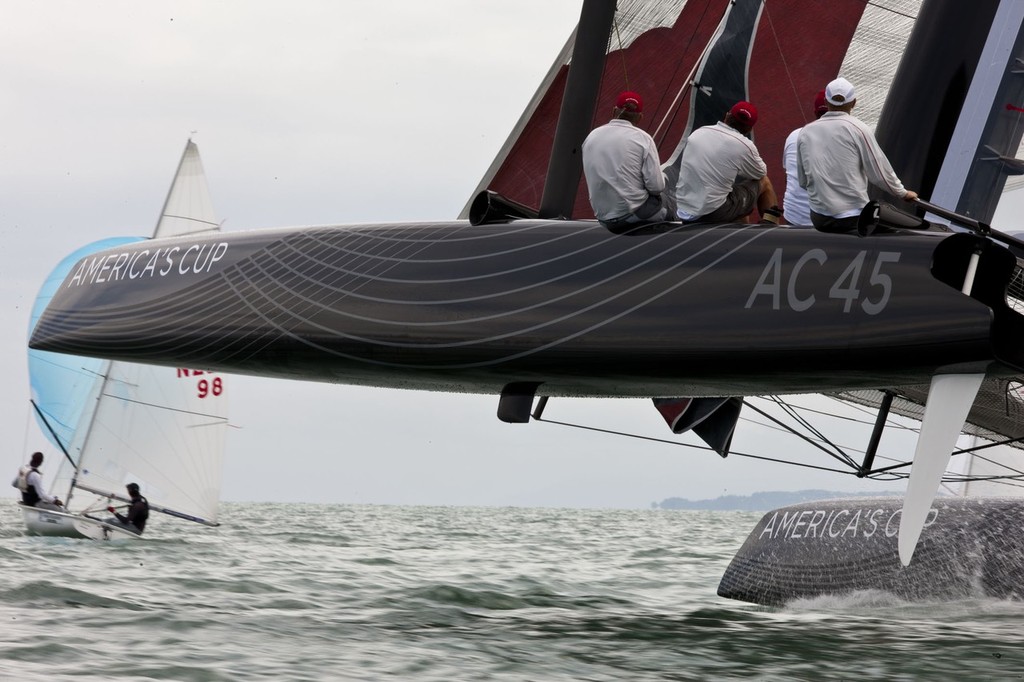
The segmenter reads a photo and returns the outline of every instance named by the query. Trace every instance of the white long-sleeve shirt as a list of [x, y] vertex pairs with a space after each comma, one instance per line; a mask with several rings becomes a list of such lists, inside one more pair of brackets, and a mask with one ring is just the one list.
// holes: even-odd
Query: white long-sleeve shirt
[[598, 220], [612, 220], [629, 215], [645, 203], [651, 194], [661, 194], [665, 188], [665, 178], [661, 169], [656, 144], [649, 134], [623, 119], [614, 119], [590, 132], [582, 146], [582, 161], [592, 207]]
[[677, 212], [679, 217], [688, 220], [707, 215], [722, 206], [737, 180], [758, 180], [766, 175], [767, 168], [752, 141], [724, 122], [701, 127], [691, 133], [682, 154], [679, 178], [676, 190]]
[[56, 498], [47, 492], [43, 484], [41, 475], [37, 471], [26, 466], [21, 469], [12, 482], [12, 486], [20, 489], [20, 479], [24, 474], [27, 485], [35, 488], [35, 490], [41, 501], [50, 503], [54, 503]]
[[790, 133], [785, 142], [783, 158], [783, 164], [786, 174], [786, 184], [783, 202], [784, 215], [788, 223], [792, 225], [811, 225], [809, 200], [807, 191], [799, 185], [797, 165], [797, 143], [802, 128], [798, 128]]
[[822, 215], [840, 218], [858, 215], [868, 202], [868, 183], [873, 184], [898, 197], [903, 198], [907, 192], [867, 125], [843, 111], [829, 111], [816, 121], [810, 123], [802, 128], [797, 143], [798, 183], [807, 190], [811, 210]]

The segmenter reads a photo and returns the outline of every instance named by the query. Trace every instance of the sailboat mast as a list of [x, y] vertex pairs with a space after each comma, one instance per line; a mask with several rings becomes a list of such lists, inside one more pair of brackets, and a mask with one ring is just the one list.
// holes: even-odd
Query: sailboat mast
[[571, 218], [582, 170], [581, 148], [592, 122], [605, 61], [605, 55], [616, 8], [615, 0], [584, 0], [562, 101], [539, 210], [539, 218]]
[[92, 434], [96, 421], [96, 412], [100, 401], [106, 390], [110, 377], [110, 371], [113, 363], [107, 360], [102, 369], [102, 379], [99, 383], [98, 390], [92, 398], [92, 403], [89, 407], [88, 417], [89, 423], [84, 436], [79, 445], [79, 458], [74, 467], [72, 476], [64, 503], [66, 509], [69, 504], [77, 484], [78, 477], [83, 465], [83, 459], [87, 450], [87, 445]]

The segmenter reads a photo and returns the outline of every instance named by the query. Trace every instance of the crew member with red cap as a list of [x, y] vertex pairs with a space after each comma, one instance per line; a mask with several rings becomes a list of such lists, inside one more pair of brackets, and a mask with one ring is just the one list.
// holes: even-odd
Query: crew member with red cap
[[[806, 190], [800, 186], [798, 179], [797, 164], [797, 143], [802, 127], [792, 131], [787, 138], [784, 145], [783, 163], [786, 174], [786, 184], [783, 202], [783, 206], [787, 222], [793, 225], [811, 225], [810, 209]], [[825, 90], [820, 90], [814, 101], [814, 111], [815, 119], [820, 118], [828, 109], [825, 97]]]
[[759, 116], [756, 107], [749, 102], [739, 101], [729, 110], [722, 121], [699, 128], [691, 133], [682, 154], [676, 193], [677, 215], [685, 222], [732, 222], [745, 219], [757, 206], [763, 222], [778, 223], [781, 212], [777, 206], [777, 198], [767, 173], [767, 168], [756, 147], [748, 137]]
[[797, 147], [799, 185], [807, 189], [812, 223], [817, 229], [828, 232], [848, 232], [856, 229], [859, 215], [869, 200], [867, 190], [869, 182], [905, 201], [915, 201], [918, 195], [904, 187], [868, 126], [850, 114], [856, 103], [855, 87], [845, 78], [837, 78], [826, 85], [825, 94], [828, 111], [817, 120], [805, 126], [799, 136]]
[[591, 131], [582, 145], [582, 161], [591, 204], [598, 220], [612, 229], [665, 220], [667, 212], [660, 195], [665, 189], [665, 178], [660, 166], [658, 150], [651, 135], [636, 126], [642, 118], [643, 102], [638, 92], [626, 91], [618, 96], [611, 121]]

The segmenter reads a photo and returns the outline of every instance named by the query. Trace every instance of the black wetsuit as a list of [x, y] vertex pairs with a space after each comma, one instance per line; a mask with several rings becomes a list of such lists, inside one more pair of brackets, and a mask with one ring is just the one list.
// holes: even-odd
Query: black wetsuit
[[115, 512], [116, 519], [126, 526], [133, 526], [140, 535], [143, 531], [149, 516], [149, 507], [147, 499], [141, 496], [134, 498], [129, 506], [127, 515], [123, 515], [119, 513]]

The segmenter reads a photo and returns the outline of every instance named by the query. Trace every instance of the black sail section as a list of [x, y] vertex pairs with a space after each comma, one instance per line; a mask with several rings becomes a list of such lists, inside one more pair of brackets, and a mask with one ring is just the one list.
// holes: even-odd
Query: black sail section
[[747, 70], [754, 39], [764, 0], [737, 0], [730, 8], [711, 47], [706, 53], [698, 69], [693, 87], [693, 104], [687, 131], [717, 122], [738, 101], [750, 99], [747, 80]]
[[[764, 0], [738, 0], [730, 5], [714, 37], [697, 68], [692, 88], [692, 101], [685, 133], [679, 144], [665, 164], [665, 174], [669, 187], [674, 187], [678, 179], [682, 152], [688, 135], [697, 128], [719, 122], [736, 101], [750, 100], [748, 88], [748, 69], [753, 42]], [[667, 191], [664, 196], [671, 213], [675, 213], [675, 191]]]
[[942, 0], [926, 0], [921, 8], [877, 125], [876, 138], [906, 187], [915, 190], [923, 197], [930, 198], [963, 105], [1000, 0], [982, 0], [970, 3], [955, 3]]

